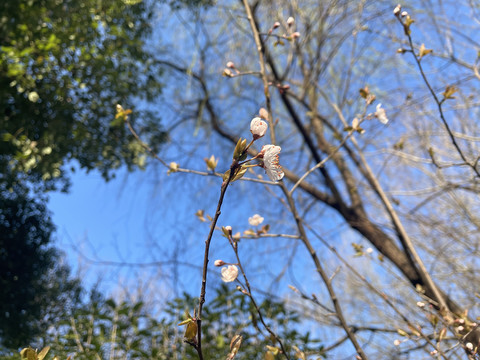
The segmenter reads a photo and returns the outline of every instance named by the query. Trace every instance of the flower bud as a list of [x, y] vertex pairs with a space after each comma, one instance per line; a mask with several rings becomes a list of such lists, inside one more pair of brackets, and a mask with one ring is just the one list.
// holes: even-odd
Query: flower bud
[[268, 127], [267, 123], [260, 118], [256, 117], [252, 119], [250, 126], [250, 130], [253, 136], [253, 139], [256, 140], [264, 136], [268, 128]]
[[260, 118], [264, 120], [268, 120], [268, 111], [264, 108], [262, 108], [264, 107], [260, 108], [259, 113]]
[[401, 14], [401, 17], [405, 17], [408, 16], [408, 12], [407, 11], [403, 11]]
[[395, 16], [398, 16], [401, 10], [401, 6], [399, 3], [395, 8], [393, 12]]
[[280, 23], [278, 22], [279, 21], [275, 22], [272, 28], [272, 29], [276, 29], [276, 28], [280, 27]]
[[300, 37], [300, 33], [299, 32], [295, 32], [291, 34], [291, 38], [293, 39], [298, 38]]
[[232, 227], [230, 226], [224, 226], [226, 227], [222, 227], [222, 231], [227, 238], [229, 238], [232, 234]]
[[179, 168], [179, 164], [175, 163], [176, 162], [171, 162], [169, 165], [169, 170], [167, 172], [168, 176], [170, 173], [177, 172]]
[[228, 61], [226, 65], [228, 69], [229, 68], [234, 69], [235, 67], [234, 63], [232, 61]]
[[292, 26], [293, 25], [295, 21], [293, 17], [289, 17], [287, 20], [287, 24], [288, 26]]
[[222, 266], [226, 264], [223, 260], [219, 259], [217, 260], [215, 260], [214, 265], [218, 267]]
[[226, 77], [233, 77], [233, 75], [230, 69], [229, 68], [225, 68], [223, 71], [222, 75]]

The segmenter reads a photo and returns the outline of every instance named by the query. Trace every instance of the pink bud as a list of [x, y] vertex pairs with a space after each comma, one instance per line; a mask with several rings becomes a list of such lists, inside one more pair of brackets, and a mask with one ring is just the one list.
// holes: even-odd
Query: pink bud
[[235, 67], [234, 63], [232, 61], [228, 61], [226, 65], [228, 69], [229, 68], [234, 69]]
[[293, 25], [295, 21], [293, 17], [289, 17], [287, 20], [287, 24], [288, 26], [292, 26]]
[[223, 260], [217, 259], [219, 260], [215, 260], [214, 265], [218, 267], [222, 266], [226, 264]]
[[272, 29], [276, 29], [276, 28], [280, 27], [280, 23], [279, 22], [275, 22], [272, 28]]
[[408, 16], [408, 12], [407, 11], [403, 11], [401, 14], [402, 17], [404, 17]]
[[268, 120], [268, 111], [264, 108], [260, 108], [259, 113], [260, 118], [266, 120]]
[[295, 32], [291, 34], [292, 39], [298, 38], [300, 37], [300, 33], [299, 32]]

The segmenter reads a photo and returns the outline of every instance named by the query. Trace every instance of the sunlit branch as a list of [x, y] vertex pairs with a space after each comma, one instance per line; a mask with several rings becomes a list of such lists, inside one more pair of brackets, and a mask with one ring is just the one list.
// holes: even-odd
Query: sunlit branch
[[321, 243], [329, 249], [341, 262], [344, 266], [358, 278], [372, 291], [390, 307], [405, 323], [409, 328], [414, 329], [418, 332], [423, 339], [424, 339], [434, 348], [447, 360], [443, 353], [423, 332], [421, 328], [412, 323], [396, 305], [390, 299], [387, 294], [383, 292], [378, 289], [352, 266], [349, 262], [344, 259], [336, 249], [336, 248], [331, 245], [311, 227], [305, 223], [305, 225]]
[[234, 251], [237, 262], [245, 282], [246, 290], [242, 290], [242, 293], [249, 297], [259, 317], [260, 321], [269, 334], [276, 340], [280, 347], [284, 356], [287, 360], [291, 360], [282, 341], [280, 337], [272, 330], [270, 326], [266, 324], [264, 318], [260, 309], [256, 302], [251, 289], [250, 284], [241, 262], [238, 251], [238, 242], [234, 240], [230, 234], [228, 239], [231, 246]]
[[[438, 97], [432, 87], [423, 69], [421, 62], [421, 58], [415, 54], [415, 49], [409, 28], [402, 20], [400, 16], [395, 16], [404, 28], [405, 35], [407, 36], [411, 52], [424, 82], [432, 96], [432, 97], [437, 105], [440, 118], [442, 121], [451, 141], [455, 148], [457, 152], [465, 163], [474, 171], [477, 177], [480, 177], [480, 172], [477, 168], [477, 164], [476, 162], [472, 164], [466, 157], [458, 144], [454, 135], [444, 115], [443, 108], [442, 106], [444, 102], [448, 97], [444, 97], [441, 101]], [[474, 69], [478, 72], [477, 68]]]

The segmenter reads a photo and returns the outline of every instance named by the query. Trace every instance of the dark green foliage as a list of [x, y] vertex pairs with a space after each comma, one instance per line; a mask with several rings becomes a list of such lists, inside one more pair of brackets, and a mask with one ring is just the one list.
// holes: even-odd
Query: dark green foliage
[[0, 181], [10, 185], [28, 176], [28, 182], [42, 184], [45, 189], [68, 183], [64, 164], [70, 160], [78, 160], [81, 167], [89, 170], [97, 168], [107, 180], [119, 166], [143, 166], [144, 157], [143, 150], [123, 126], [111, 126], [117, 102], [133, 110], [132, 120], [154, 148], [166, 139], [161, 127], [158, 114], [139, 110], [137, 104], [144, 100], [151, 101], [160, 93], [160, 70], [146, 50], [145, 42], [151, 31], [154, 1], [89, 0], [85, 1], [67, 0], [17, 0], [0, 2], [0, 175]]
[[[205, 359], [213, 359], [224, 360], [229, 352], [230, 341], [237, 333], [243, 336], [242, 344], [235, 360], [264, 360], [267, 345], [276, 347], [278, 344], [265, 329], [259, 319], [258, 314], [248, 297], [226, 285], [222, 284], [216, 291], [215, 298], [204, 305], [202, 319], [202, 347]], [[282, 340], [290, 354], [290, 358], [294, 358], [293, 346], [297, 346], [303, 351], [315, 354], [316, 358], [323, 355], [321, 342], [312, 338], [309, 332], [301, 332], [301, 320], [298, 313], [288, 310], [285, 303], [266, 298], [259, 306], [265, 321]], [[193, 315], [193, 308], [197, 306], [198, 298], [184, 294], [184, 298], [179, 298], [170, 303], [167, 310], [172, 316], [176, 316], [183, 311], [188, 311]], [[184, 343], [185, 359], [197, 359], [198, 356], [193, 348]]]
[[51, 352], [61, 359], [65, 359], [70, 355], [74, 354], [74, 358], [78, 360], [86, 359], [106, 359], [110, 358], [117, 359], [172, 359], [174, 349], [170, 348], [169, 341], [173, 335], [174, 326], [163, 321], [158, 321], [148, 314], [142, 301], [136, 302], [118, 301], [111, 299], [106, 300], [97, 293], [93, 292], [89, 300], [76, 311], [72, 319], [66, 318], [55, 326], [55, 332], [48, 338], [47, 343], [52, 347]]
[[[185, 319], [184, 314], [186, 310], [193, 314], [193, 307], [197, 305], [197, 298], [186, 294], [168, 303], [159, 321], [154, 317], [151, 310], [141, 301], [133, 302], [110, 299], [106, 300], [96, 292], [92, 292], [89, 300], [77, 308], [72, 318], [65, 318], [55, 325], [55, 331], [49, 333], [42, 346], [51, 345], [50, 356], [56, 355], [63, 360], [71, 355], [75, 359], [159, 359], [163, 360], [178, 359], [198, 359], [198, 356], [191, 346], [183, 342], [184, 327], [176, 326], [180, 321]], [[213, 300], [205, 304], [203, 322], [203, 340], [204, 358], [224, 360], [228, 354], [231, 338], [238, 333], [243, 335], [243, 343], [235, 360], [263, 359], [266, 351], [266, 345], [276, 345], [258, 321], [258, 316], [245, 296], [236, 291], [232, 292], [227, 286], [223, 285], [217, 290]], [[299, 314], [286, 310], [285, 304], [279, 301], [265, 300], [262, 304], [262, 312], [267, 322], [272, 325], [294, 359], [293, 344], [317, 358], [323, 355], [318, 341], [312, 339], [309, 333], [300, 331], [301, 327]]]
[[29, 195], [26, 188], [16, 184], [11, 192], [0, 185], [0, 339], [0, 345], [13, 349], [30, 344], [35, 337], [44, 333], [48, 326], [58, 321], [58, 317], [68, 315], [70, 306], [78, 300], [80, 288], [78, 282], [70, 279], [69, 268], [59, 262], [59, 253], [50, 246], [51, 235], [54, 228], [42, 199], [33, 200]]

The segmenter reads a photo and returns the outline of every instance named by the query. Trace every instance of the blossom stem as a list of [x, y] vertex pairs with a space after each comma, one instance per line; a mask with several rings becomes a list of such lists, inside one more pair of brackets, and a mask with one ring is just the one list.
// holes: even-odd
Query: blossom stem
[[197, 323], [198, 327], [197, 338], [197, 344], [195, 348], [198, 354], [200, 360], [203, 360], [202, 343], [202, 328], [201, 324], [202, 322], [201, 318], [203, 305], [205, 301], [206, 289], [207, 274], [209, 258], [209, 251], [214, 231], [218, 220], [221, 213], [221, 209], [227, 188], [235, 175], [240, 166], [237, 160], [234, 160], [231, 165], [229, 177], [222, 183], [219, 200], [218, 200], [216, 212], [211, 224], [209, 233], [205, 242], [205, 247], [202, 277], [202, 281], [197, 314]]

